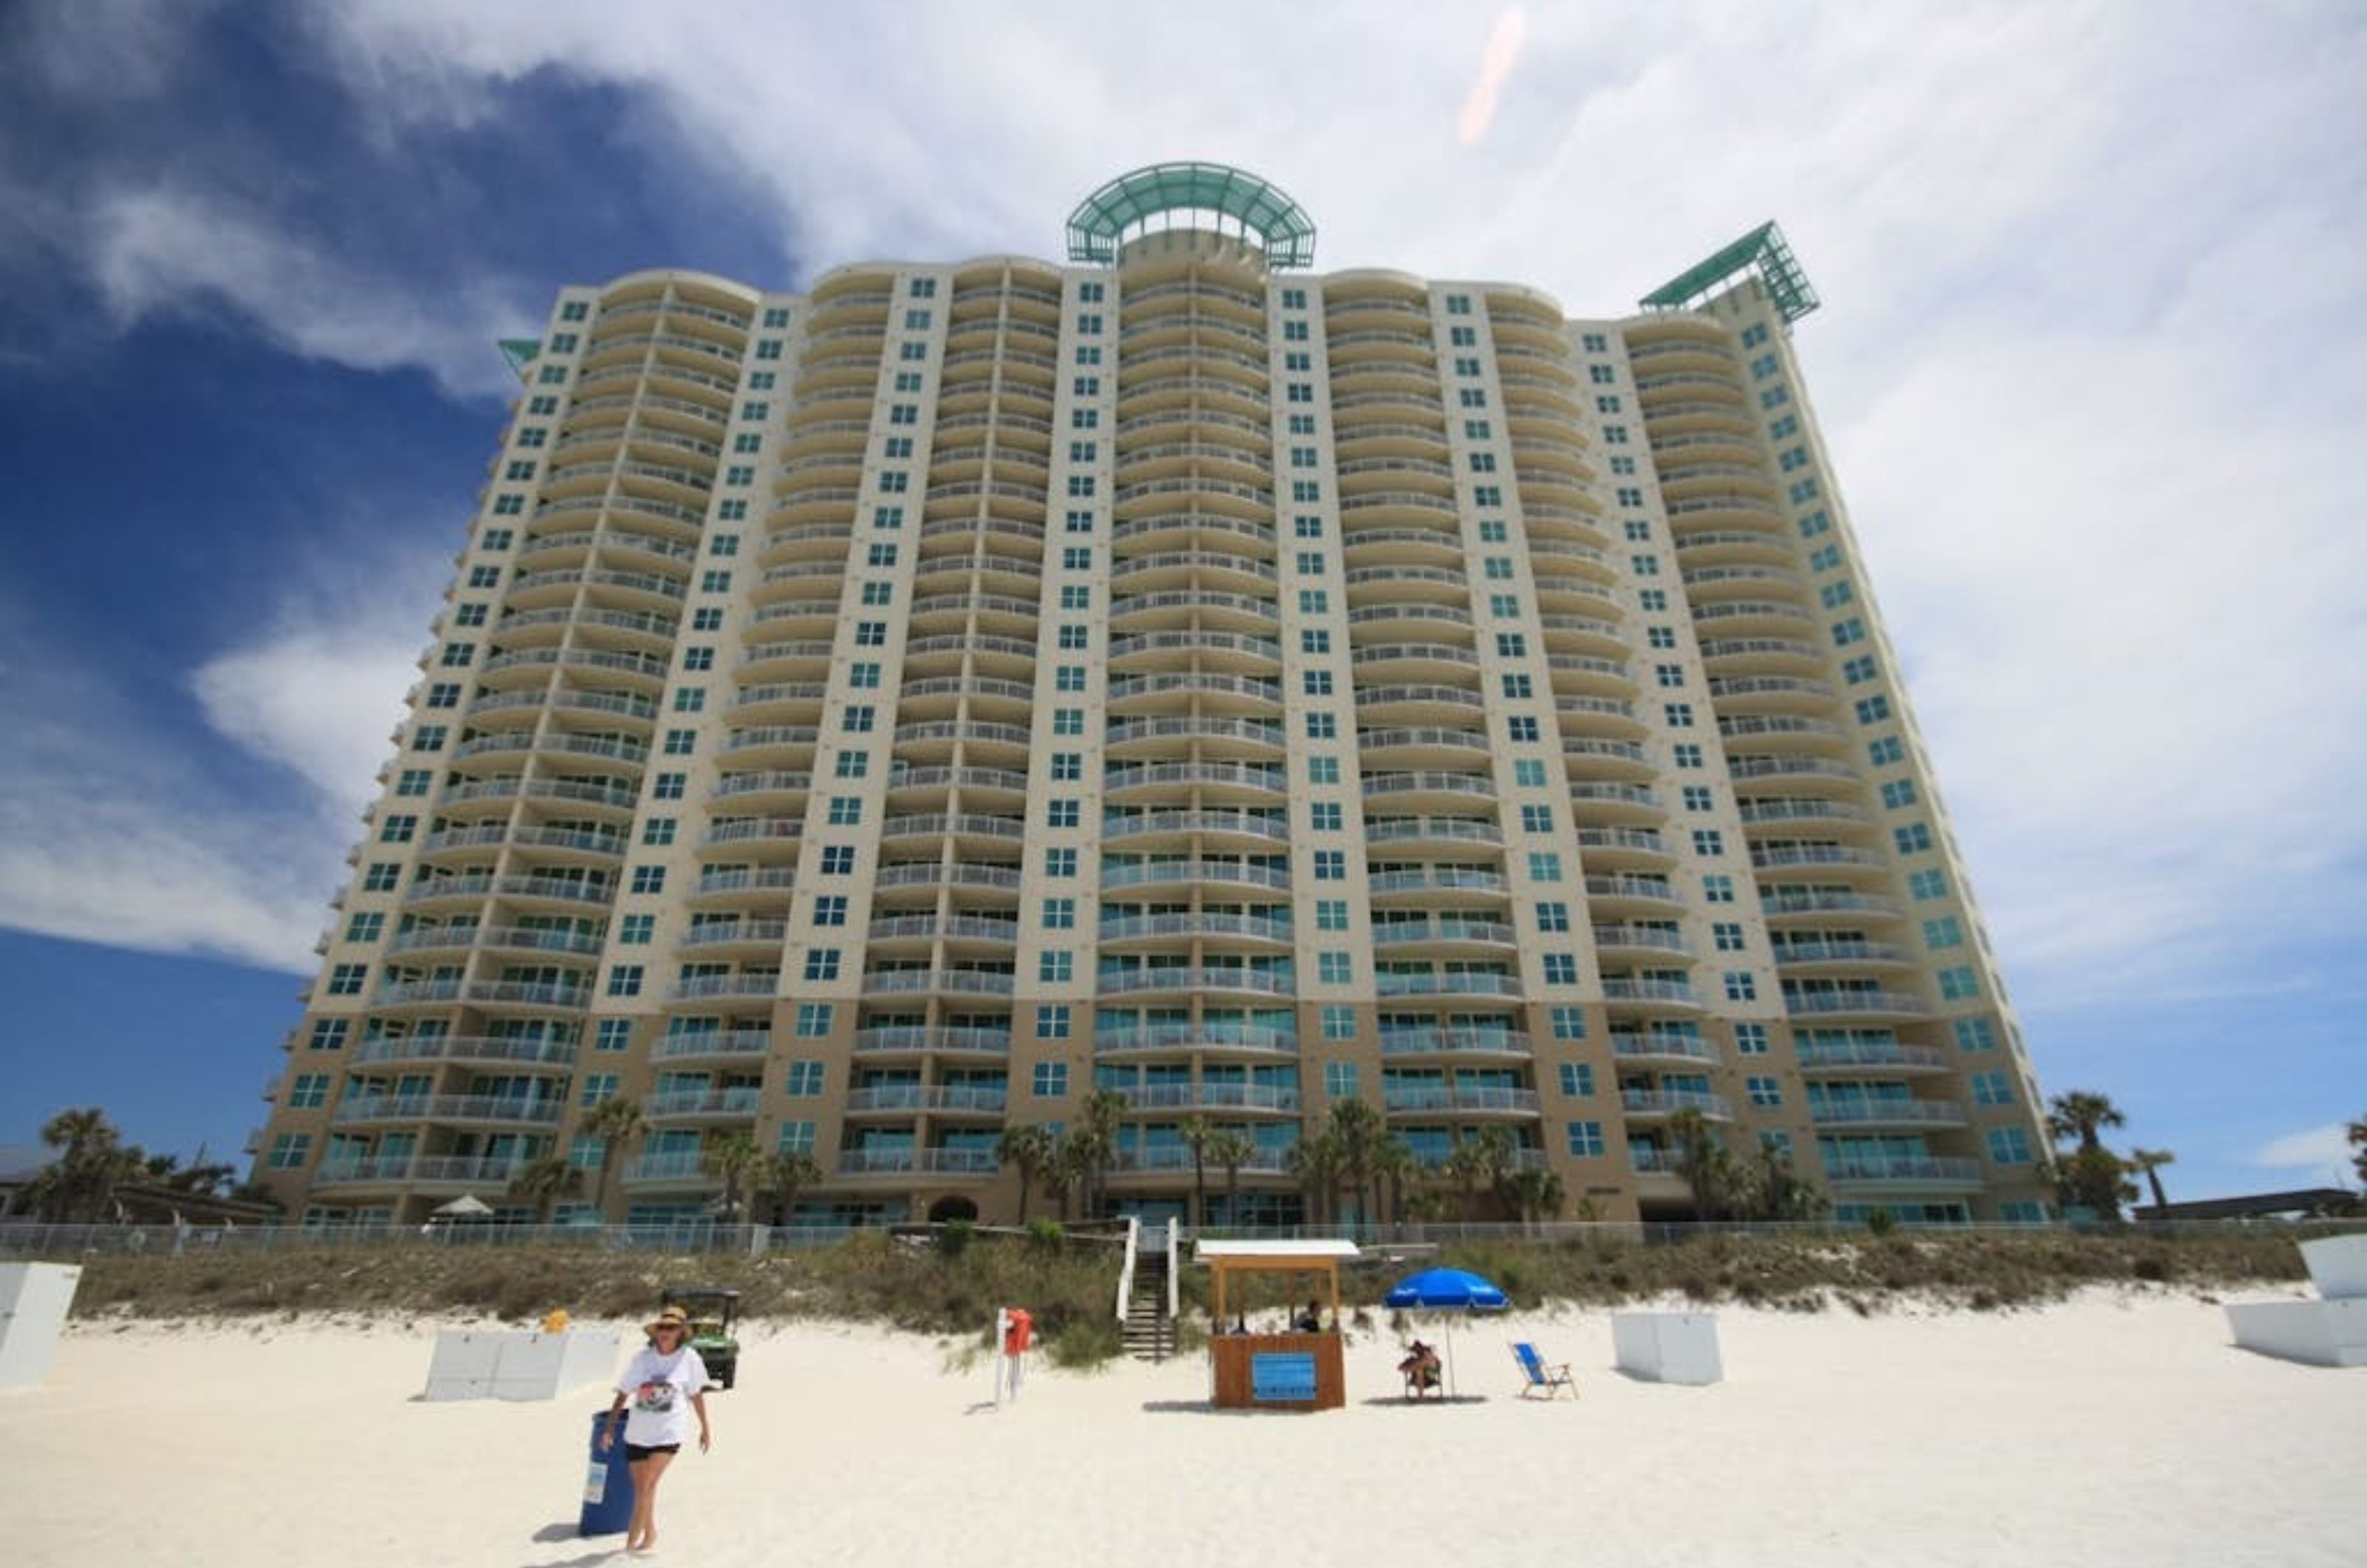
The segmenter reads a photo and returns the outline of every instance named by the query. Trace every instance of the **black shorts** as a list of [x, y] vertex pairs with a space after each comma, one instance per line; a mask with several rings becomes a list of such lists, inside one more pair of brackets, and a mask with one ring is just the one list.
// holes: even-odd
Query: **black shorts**
[[658, 1454], [673, 1455], [680, 1451], [682, 1444], [678, 1442], [660, 1445], [640, 1445], [628, 1442], [625, 1446], [628, 1461], [640, 1461]]

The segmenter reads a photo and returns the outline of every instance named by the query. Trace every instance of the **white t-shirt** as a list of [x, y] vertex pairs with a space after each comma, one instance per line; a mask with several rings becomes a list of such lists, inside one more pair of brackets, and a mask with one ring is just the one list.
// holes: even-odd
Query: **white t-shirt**
[[685, 1344], [669, 1355], [646, 1348], [637, 1352], [618, 1379], [617, 1389], [626, 1398], [627, 1416], [623, 1438], [625, 1442], [645, 1448], [684, 1443], [689, 1438], [690, 1396], [703, 1391], [710, 1379], [698, 1352]]

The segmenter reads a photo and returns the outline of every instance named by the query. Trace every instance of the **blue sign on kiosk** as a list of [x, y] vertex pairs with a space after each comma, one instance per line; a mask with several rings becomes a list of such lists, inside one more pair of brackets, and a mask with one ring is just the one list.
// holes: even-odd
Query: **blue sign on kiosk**
[[1251, 1356], [1252, 1398], [1258, 1403], [1311, 1404], [1316, 1398], [1316, 1365], [1312, 1352], [1263, 1352]]

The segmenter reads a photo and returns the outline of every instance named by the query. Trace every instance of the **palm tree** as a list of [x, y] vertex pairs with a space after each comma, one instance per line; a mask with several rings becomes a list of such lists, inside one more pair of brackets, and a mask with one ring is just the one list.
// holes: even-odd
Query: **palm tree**
[[1302, 1134], [1288, 1154], [1288, 1168], [1301, 1184], [1310, 1224], [1327, 1224], [1332, 1209], [1342, 1161], [1342, 1152], [1337, 1138], [1328, 1131], [1311, 1135]]
[[736, 1132], [725, 1135], [706, 1145], [701, 1163], [722, 1180], [722, 1192], [719, 1205], [726, 1224], [738, 1224], [742, 1213], [741, 1191], [742, 1181], [750, 1175], [763, 1156], [752, 1135]]
[[2167, 1218], [2166, 1211], [2168, 1206], [2165, 1190], [2157, 1173], [2159, 1168], [2175, 1163], [2175, 1155], [2169, 1151], [2133, 1147], [2127, 1156], [2126, 1165], [2145, 1178], [2152, 1191], [2158, 1218]]
[[2077, 1089], [2056, 1097], [2050, 1101], [2047, 1125], [2050, 1135], [2056, 1143], [2076, 1139], [2082, 1154], [2101, 1151], [2100, 1129], [2122, 1127], [2126, 1118], [2105, 1094]]
[[1048, 1193], [1059, 1202], [1061, 1218], [1064, 1222], [1070, 1217], [1070, 1198], [1086, 1185], [1096, 1158], [1089, 1134], [1082, 1129], [1071, 1127], [1061, 1133], [1054, 1142], [1052, 1157], [1044, 1168], [1043, 1179]]
[[639, 1138], [647, 1128], [646, 1117], [640, 1101], [629, 1097], [616, 1096], [601, 1101], [578, 1123], [581, 1134], [600, 1139], [602, 1146], [595, 1203], [605, 1222], [608, 1189], [616, 1163], [616, 1155], [622, 1145]]
[[1391, 1221], [1401, 1224], [1405, 1218], [1407, 1187], [1420, 1179], [1424, 1168], [1410, 1146], [1401, 1139], [1392, 1135], [1384, 1138], [1375, 1152], [1372, 1166], [1376, 1184], [1388, 1195], [1386, 1209]]
[[825, 1174], [819, 1161], [809, 1150], [783, 1150], [761, 1156], [751, 1170], [751, 1193], [773, 1198], [772, 1224], [787, 1224], [798, 1191], [822, 1180]]
[[1336, 1100], [1331, 1105], [1327, 1133], [1337, 1143], [1342, 1171], [1356, 1205], [1360, 1223], [1372, 1223], [1374, 1205], [1369, 1189], [1375, 1156], [1387, 1132], [1381, 1111], [1362, 1099], [1349, 1098]]
[[1543, 1168], [1526, 1168], [1512, 1172], [1506, 1179], [1507, 1194], [1516, 1210], [1520, 1221], [1525, 1229], [1542, 1219], [1557, 1217], [1567, 1200], [1567, 1190], [1562, 1179], [1557, 1173]]
[[99, 1107], [89, 1107], [58, 1112], [42, 1125], [40, 1135], [44, 1145], [60, 1151], [57, 1159], [36, 1179], [34, 1194], [49, 1219], [102, 1218], [111, 1205], [116, 1186], [139, 1176], [144, 1159], [139, 1149], [123, 1145], [119, 1132]]
[[1258, 1155], [1256, 1144], [1246, 1133], [1235, 1128], [1221, 1128], [1211, 1137], [1206, 1151], [1206, 1158], [1227, 1172], [1228, 1222], [1236, 1227], [1241, 1224], [1240, 1203], [1240, 1170]]
[[1193, 1225], [1195, 1231], [1205, 1226], [1206, 1215], [1206, 1168], [1209, 1147], [1217, 1134], [1216, 1127], [1204, 1115], [1196, 1113], [1186, 1118], [1180, 1126], [1180, 1138], [1193, 1157], [1195, 1191]]
[[1070, 1135], [1077, 1140], [1085, 1220], [1093, 1220], [1104, 1201], [1105, 1174], [1117, 1159], [1117, 1135], [1130, 1104], [1126, 1096], [1113, 1089], [1096, 1089], [1087, 1096], [1081, 1111], [1080, 1124]]
[[1052, 1164], [1058, 1154], [1057, 1141], [1049, 1129], [1041, 1124], [1025, 1124], [1006, 1127], [998, 1139], [994, 1151], [998, 1160], [1017, 1169], [1020, 1179], [1018, 1222], [1024, 1228], [1026, 1223], [1030, 1192], [1039, 1175]]
[[1732, 1217], [1739, 1182], [1735, 1161], [1718, 1140], [1701, 1110], [1689, 1106], [1670, 1116], [1667, 1134], [1677, 1148], [1676, 1173], [1686, 1182], [1692, 1196], [1696, 1222]]
[[509, 1181], [506, 1195], [534, 1204], [538, 1225], [549, 1224], [553, 1204], [560, 1196], [571, 1194], [579, 1188], [581, 1172], [563, 1156], [547, 1154], [521, 1165]]

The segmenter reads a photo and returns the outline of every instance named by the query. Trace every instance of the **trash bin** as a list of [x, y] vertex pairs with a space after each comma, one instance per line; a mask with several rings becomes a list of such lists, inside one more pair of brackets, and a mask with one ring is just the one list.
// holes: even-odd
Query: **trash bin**
[[620, 1426], [617, 1438], [604, 1454], [599, 1442], [610, 1416], [606, 1407], [595, 1415], [592, 1427], [589, 1461], [579, 1523], [579, 1535], [585, 1537], [625, 1533], [629, 1528], [636, 1496]]

